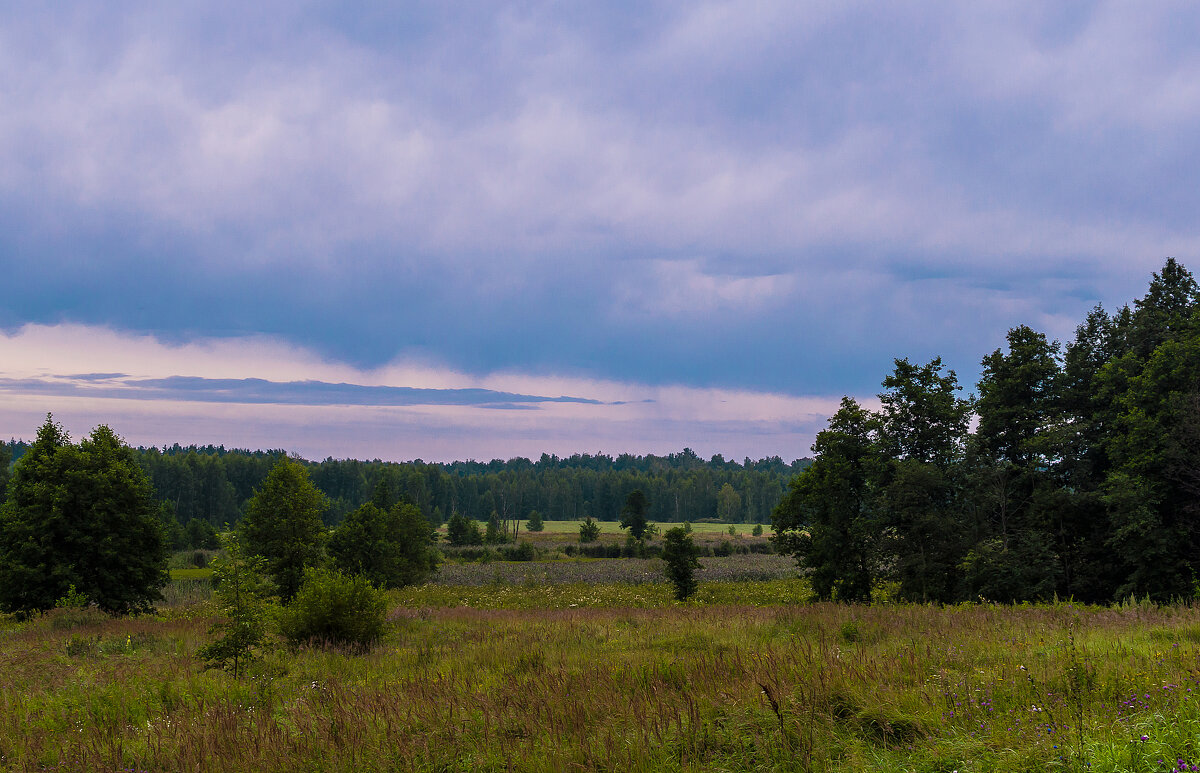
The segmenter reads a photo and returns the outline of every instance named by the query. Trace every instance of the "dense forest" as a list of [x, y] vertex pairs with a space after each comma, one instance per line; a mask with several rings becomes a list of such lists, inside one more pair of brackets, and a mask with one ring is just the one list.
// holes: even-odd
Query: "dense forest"
[[[418, 506], [428, 521], [438, 526], [456, 512], [486, 522], [494, 511], [503, 519], [527, 519], [533, 511], [550, 520], [584, 519], [616, 520], [629, 492], [641, 489], [649, 500], [648, 518], [655, 521], [676, 522], [715, 519], [731, 522], [769, 523], [771, 512], [783, 496], [788, 480], [810, 461], [786, 463], [777, 457], [740, 463], [724, 460], [719, 454], [706, 461], [687, 448], [680, 453], [663, 456], [605, 455], [543, 456], [535, 462], [524, 458], [483, 462], [425, 463], [419, 460], [408, 463], [327, 459], [320, 462], [304, 462], [315, 485], [329, 498], [331, 505], [324, 515], [327, 525], [337, 525], [347, 514], [370, 499], [379, 481], [386, 480], [404, 499]], [[186, 527], [193, 520], [218, 528], [239, 522], [247, 502], [285, 451], [254, 451], [176, 445], [170, 447], [136, 449], [137, 458], [153, 484], [170, 531], [176, 523], [188, 533], [206, 535], [210, 530]], [[14, 440], [7, 445], [15, 463], [28, 445]]]
[[773, 520], [776, 544], [810, 569], [814, 591], [820, 598], [867, 602], [880, 581], [896, 582], [900, 596], [915, 601], [1012, 600], [1063, 598], [1103, 602], [1135, 596], [1163, 600], [1196, 597], [1200, 565], [1200, 291], [1193, 276], [1172, 258], [1153, 277], [1145, 296], [1111, 314], [1096, 306], [1065, 346], [1024, 325], [1008, 331], [1007, 346], [984, 357], [976, 395], [963, 398], [955, 373], [937, 359], [921, 366], [900, 358], [884, 381], [878, 412], [847, 398], [814, 443], [815, 461], [793, 481]]

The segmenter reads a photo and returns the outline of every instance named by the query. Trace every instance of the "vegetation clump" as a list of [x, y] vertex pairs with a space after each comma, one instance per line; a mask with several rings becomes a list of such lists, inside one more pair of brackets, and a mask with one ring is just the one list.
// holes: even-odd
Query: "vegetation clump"
[[695, 578], [695, 570], [702, 568], [698, 558], [698, 551], [690, 534], [681, 527], [675, 527], [665, 532], [662, 557], [666, 565], [666, 574], [674, 588], [675, 598], [680, 601], [686, 600], [695, 593], [697, 585]]
[[601, 530], [598, 523], [589, 516], [580, 524], [579, 531], [579, 542], [584, 544], [598, 541]]
[[276, 584], [281, 599], [287, 604], [296, 594], [307, 570], [320, 564], [324, 557], [325, 532], [321, 516], [328, 506], [327, 498], [311, 483], [307, 469], [297, 461], [284, 457], [277, 462], [261, 486], [247, 503], [245, 515], [238, 527], [240, 542], [249, 554], [264, 558], [266, 571]]
[[72, 444], [65, 430], [48, 416], [35, 441], [16, 464], [0, 514], [0, 610], [26, 615], [53, 608], [57, 600], [75, 591], [108, 612], [123, 614], [150, 610], [167, 582], [167, 552], [150, 483], [131, 451], [108, 426], [100, 425], [78, 445]]
[[220, 616], [210, 629], [209, 634], [219, 634], [219, 638], [197, 649], [197, 655], [208, 667], [231, 671], [235, 678], [244, 674], [247, 664], [258, 657], [268, 645], [274, 588], [264, 575], [265, 560], [244, 554], [234, 533], [226, 536], [222, 556], [212, 562], [212, 578], [216, 610]]
[[322, 569], [308, 569], [296, 595], [280, 614], [280, 630], [285, 639], [293, 646], [313, 644], [332, 644], [363, 648], [369, 648], [383, 635], [386, 615], [386, 600], [384, 594], [362, 576], [348, 575], [336, 570]]

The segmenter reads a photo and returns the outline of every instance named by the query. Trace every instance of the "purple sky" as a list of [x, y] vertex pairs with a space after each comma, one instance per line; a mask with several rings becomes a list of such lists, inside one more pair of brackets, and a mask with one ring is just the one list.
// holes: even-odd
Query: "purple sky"
[[895, 357], [944, 357], [970, 387], [981, 359], [1018, 323], [1064, 339], [1095, 302], [1114, 307], [1139, 295], [1168, 254], [1195, 268], [1200, 204], [1200, 11], [1188, 3], [879, 3], [396, 4], [392, 3], [63, 3], [7, 8], [0, 26], [0, 434], [28, 438], [48, 410], [77, 434], [105, 421], [133, 443], [211, 442], [339, 456], [442, 459], [603, 451], [802, 456], [841, 394], [870, 399]]

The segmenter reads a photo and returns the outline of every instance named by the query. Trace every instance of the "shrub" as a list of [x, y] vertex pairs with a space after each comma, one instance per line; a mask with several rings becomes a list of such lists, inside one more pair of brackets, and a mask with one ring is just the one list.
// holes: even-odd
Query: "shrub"
[[697, 549], [691, 537], [679, 526], [666, 531], [662, 556], [666, 563], [666, 575], [673, 585], [676, 599], [682, 601], [691, 596], [696, 590], [697, 585], [693, 573], [701, 566], [697, 556]]
[[536, 549], [533, 544], [527, 541], [522, 541], [515, 547], [504, 549], [503, 554], [506, 560], [513, 561], [532, 561], [536, 559], [538, 554]]
[[600, 526], [590, 516], [580, 525], [579, 540], [582, 543], [596, 542], [599, 538], [600, 532]]
[[539, 511], [535, 510], [530, 512], [529, 519], [526, 525], [527, 532], [541, 532], [544, 528], [544, 523], [543, 518]]
[[344, 574], [335, 570], [311, 569], [306, 572], [305, 579], [293, 600], [281, 614], [280, 627], [282, 635], [294, 646], [317, 642], [348, 645], [363, 648], [369, 647], [382, 636], [385, 625], [386, 601], [383, 593], [374, 587], [366, 578]]
[[762, 524], [755, 524], [751, 532], [753, 536], [757, 537], [763, 535], [763, 528]]
[[449, 543], [453, 546], [483, 545], [483, 535], [477, 523], [463, 514], [455, 512], [447, 523], [447, 535]]

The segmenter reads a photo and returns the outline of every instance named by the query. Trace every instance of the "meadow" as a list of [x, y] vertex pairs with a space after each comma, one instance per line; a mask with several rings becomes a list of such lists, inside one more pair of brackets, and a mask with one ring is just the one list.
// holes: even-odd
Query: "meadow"
[[950, 606], [806, 604], [803, 579], [705, 579], [694, 601], [674, 602], [666, 583], [495, 578], [488, 584], [433, 583], [391, 592], [388, 636], [370, 652], [275, 647], [242, 679], [202, 668], [195, 655], [213, 621], [203, 578], [180, 576], [168, 589], [168, 600], [154, 616], [110, 619], [92, 610], [64, 609], [22, 623], [6, 617], [0, 630], [0, 770], [173, 771], [575, 770], [890, 771], [1179, 770], [1200, 762], [1200, 611], [1191, 606], [970, 605]]

